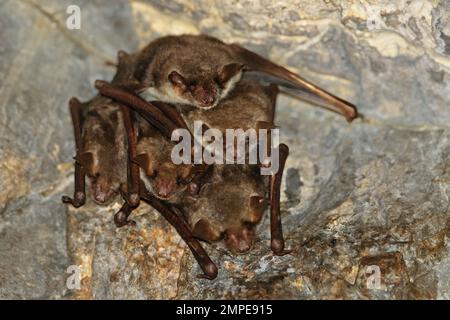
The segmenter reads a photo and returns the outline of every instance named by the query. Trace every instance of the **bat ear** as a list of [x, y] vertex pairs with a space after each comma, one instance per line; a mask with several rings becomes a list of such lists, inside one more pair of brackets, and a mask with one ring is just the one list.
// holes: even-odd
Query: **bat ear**
[[176, 71], [172, 71], [169, 75], [168, 77], [170, 81], [173, 85], [185, 90], [187, 87], [187, 82], [185, 78], [180, 74]]
[[149, 162], [149, 158], [147, 154], [145, 153], [143, 153], [138, 155], [134, 158], [134, 162], [140, 166], [141, 168], [146, 169], [148, 166]]
[[130, 57], [128, 53], [122, 50], [119, 50], [117, 54], [119, 64], [121, 64], [127, 59]]
[[222, 85], [226, 83], [235, 76], [239, 74], [243, 69], [245, 65], [238, 63], [233, 63], [225, 65], [219, 73], [219, 80]]
[[85, 168], [89, 170], [91, 170], [94, 162], [94, 157], [92, 152], [85, 152], [81, 154], [76, 156], [75, 155], [75, 160]]
[[266, 202], [264, 198], [259, 196], [251, 196], [250, 199], [250, 217], [249, 222], [255, 224], [259, 222], [262, 216], [262, 214], [266, 205]]
[[215, 230], [214, 229], [208, 221], [202, 218], [195, 225], [192, 232], [193, 236], [199, 239], [206, 241], [216, 241], [220, 240], [220, 233]]

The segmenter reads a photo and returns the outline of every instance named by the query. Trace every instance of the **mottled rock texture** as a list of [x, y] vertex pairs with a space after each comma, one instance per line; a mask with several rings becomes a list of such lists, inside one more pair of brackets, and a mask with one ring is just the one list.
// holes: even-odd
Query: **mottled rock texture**
[[[174, 1], [0, 0], [0, 284], [0, 298], [146, 298], [258, 298], [321, 299], [325, 298], [450, 299], [450, 3], [445, 0], [314, 1], [296, 0], [282, 1], [222, 0]], [[137, 227], [116, 229], [111, 218], [120, 203], [102, 209], [90, 202], [80, 210], [66, 208], [60, 201], [61, 194], [72, 192], [74, 146], [67, 102], [72, 95], [87, 100], [94, 95], [93, 81], [98, 78], [110, 79], [115, 70], [107, 62], [114, 62], [118, 48], [133, 52], [158, 36], [182, 33], [207, 33], [229, 42], [238, 42], [296, 71], [325, 88], [355, 103], [365, 118], [349, 124], [338, 116], [284, 96], [279, 99], [277, 119], [283, 139], [292, 149], [283, 183], [282, 206], [287, 245], [293, 249], [293, 254], [281, 257], [273, 256], [269, 248], [268, 217], [258, 226], [258, 237], [254, 249], [247, 255], [233, 256], [220, 244], [204, 246], [221, 268], [215, 281], [200, 280], [195, 277], [200, 271], [189, 251], [172, 228], [154, 211], [143, 205], [136, 214]], [[81, 31], [66, 29], [66, 7], [71, 4], [80, 5], [82, 17]], [[67, 267], [79, 264], [82, 279], [79, 291], [66, 288]]]

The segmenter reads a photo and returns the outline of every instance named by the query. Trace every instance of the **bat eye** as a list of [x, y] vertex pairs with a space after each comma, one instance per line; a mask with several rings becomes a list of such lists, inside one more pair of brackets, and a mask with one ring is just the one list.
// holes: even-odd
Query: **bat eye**
[[177, 179], [177, 184], [180, 185], [184, 185], [188, 184], [192, 181], [192, 177], [190, 177], [178, 176]]
[[227, 231], [228, 230], [224, 230], [220, 232], [220, 239], [227, 240], [229, 237]]
[[185, 79], [182, 75], [175, 71], [172, 71], [169, 75], [168, 77], [172, 84], [177, 87], [181, 89], [185, 90], [187, 86], [187, 83]]
[[224, 84], [221, 80], [218, 74], [214, 79], [213, 79], [216, 84], [221, 88], [225, 87], [224, 86]]

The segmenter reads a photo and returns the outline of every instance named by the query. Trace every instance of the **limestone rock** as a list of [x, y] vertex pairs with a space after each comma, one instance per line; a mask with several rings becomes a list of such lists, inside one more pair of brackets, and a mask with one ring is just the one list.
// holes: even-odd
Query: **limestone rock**
[[[448, 1], [415, 0], [358, 2], [345, 0], [316, 2], [300, 0], [278, 1], [177, 0], [173, 1], [114, 1], [106, 6], [98, 1], [79, 1], [82, 23], [80, 31], [66, 29], [67, 9], [72, 1], [0, 0], [0, 185], [3, 192], [0, 197], [0, 298], [126, 298], [149, 299], [212, 298], [363, 299], [450, 299], [450, 293], [450, 124], [450, 7]], [[219, 267], [219, 277], [213, 281], [196, 279], [200, 269], [179, 236], [155, 211], [144, 205], [135, 213], [136, 227], [116, 229], [111, 218], [119, 203], [102, 208], [91, 203], [78, 210], [67, 208], [60, 202], [61, 195], [72, 192], [74, 146], [67, 102], [72, 95], [87, 101], [94, 95], [94, 79], [111, 79], [117, 50], [134, 51], [158, 36], [182, 33], [207, 33], [229, 42], [238, 42], [288, 67], [330, 91], [355, 103], [365, 117], [349, 125], [338, 116], [284, 96], [278, 100], [277, 124], [281, 127], [282, 139], [291, 149], [283, 182], [282, 206], [287, 246], [293, 249], [292, 254], [281, 257], [273, 256], [269, 247], [269, 223], [267, 216], [259, 226], [255, 246], [248, 255], [232, 256], [221, 243], [204, 246]], [[67, 268], [72, 265], [80, 266], [81, 287], [73, 290], [66, 286]]]

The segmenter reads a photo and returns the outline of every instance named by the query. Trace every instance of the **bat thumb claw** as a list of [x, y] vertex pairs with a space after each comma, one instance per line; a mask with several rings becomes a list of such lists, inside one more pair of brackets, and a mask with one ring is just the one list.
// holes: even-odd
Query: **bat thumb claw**
[[61, 199], [63, 203], [70, 203], [70, 204], [74, 201], [68, 196], [62, 196], [62, 197]]
[[108, 83], [102, 80], [96, 80], [95, 83], [95, 87], [98, 89], [100, 89], [104, 87], [104, 86]]
[[72, 106], [77, 106], [81, 104], [81, 103], [76, 97], [72, 97], [69, 101], [69, 105]]
[[122, 60], [128, 57], [129, 55], [128, 53], [123, 50], [119, 50], [117, 54], [119, 61], [119, 63], [121, 59]]

